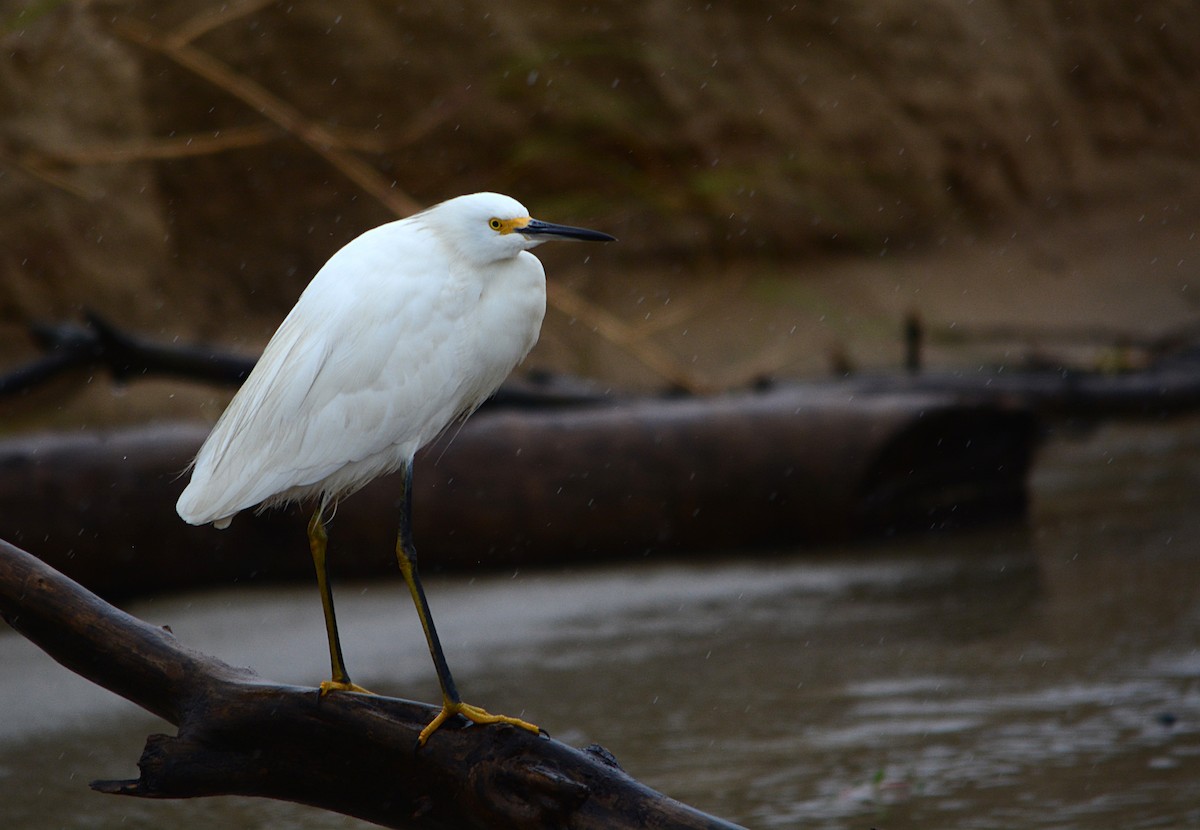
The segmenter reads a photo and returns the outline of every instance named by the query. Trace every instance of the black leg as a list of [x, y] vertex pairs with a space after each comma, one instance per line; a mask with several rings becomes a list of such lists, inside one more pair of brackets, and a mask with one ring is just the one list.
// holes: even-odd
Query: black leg
[[461, 702], [444, 654], [431, 614], [426, 596], [419, 576], [416, 551], [412, 541], [411, 524], [412, 474], [411, 466], [406, 466], [402, 471], [403, 490], [396, 549], [396, 554], [402, 574], [409, 589], [427, 640], [429, 650], [432, 657], [444, 700], [450, 703]]
[[444, 721], [456, 715], [461, 715], [478, 724], [505, 723], [535, 732], [539, 731], [538, 727], [516, 718], [491, 714], [480, 708], [463, 703], [457, 691], [435, 628], [417, 567], [417, 558], [411, 531], [412, 479], [412, 465], [406, 465], [401, 472], [403, 489], [396, 553], [400, 568], [418, 612], [438, 678], [443, 700], [443, 710], [420, 732], [417, 745], [423, 745]]

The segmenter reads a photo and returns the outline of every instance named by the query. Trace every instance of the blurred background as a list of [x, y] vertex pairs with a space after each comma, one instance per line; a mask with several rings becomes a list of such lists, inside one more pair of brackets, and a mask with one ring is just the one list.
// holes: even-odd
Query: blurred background
[[[78, 320], [87, 309], [138, 335], [256, 355], [320, 264], [361, 231], [461, 193], [492, 189], [518, 197], [539, 218], [611, 231], [619, 245], [543, 247], [551, 300], [542, 339], [521, 370], [571, 373], [629, 393], [738, 391], [762, 381], [819, 379], [901, 369], [905, 320], [921, 321], [928, 369], [1035, 366], [1115, 373], [1134, 371], [1200, 332], [1200, 56], [1200, 7], [1189, 0], [731, 3], [369, 2], [8, 2], [0, 11], [0, 370], [36, 358], [30, 323]], [[1200, 568], [1200, 443], [1195, 415], [1150, 413], [1136, 421], [1045, 422], [1025, 519], [996, 528], [842, 545], [510, 573], [436, 576], [429, 590], [450, 656], [474, 702], [534, 719], [568, 741], [600, 741], [646, 784], [751, 827], [1200, 827]], [[8, 631], [0, 636], [0, 712], [0, 822], [10, 827], [358, 826], [287, 805], [228, 799], [202, 804], [133, 804], [89, 793], [85, 780], [127, 775], [153, 719], [88, 688]], [[282, 679], [320, 681], [324, 648], [315, 591], [307, 585], [140, 599], [134, 610], [214, 654]], [[168, 421], [214, 422], [231, 390], [159, 378], [119, 385], [87, 372], [0, 403], [0, 435]], [[388, 692], [429, 699], [434, 689], [400, 585], [367, 582], [346, 587], [343, 633], [356, 679]]]
[[[555, 245], [542, 250], [554, 292], [544, 337], [526, 367], [570, 371], [645, 390], [675, 383], [722, 390], [762, 376], [808, 376], [842, 368], [899, 365], [901, 318], [918, 313], [931, 331], [930, 361], [1017, 360], [1038, 349], [1088, 363], [1076, 350], [1144, 340], [1195, 321], [1194, 287], [1189, 293], [1200, 186], [1195, 148], [1200, 127], [1200, 68], [1193, 51], [1198, 16], [1191, 3], [827, 3], [730, 5], [659, 2], [570, 7], [520, 0], [500, 11], [488, 4], [96, 2], [5, 3], [0, 80], [0, 268], [0, 346], [12, 360], [29, 352], [26, 323], [73, 317], [86, 306], [139, 333], [219, 344], [255, 355], [308, 280], [334, 250], [367, 228], [462, 192], [509, 192], [547, 219], [605, 228], [622, 241], [603, 250]], [[101, 386], [79, 405], [89, 418], [196, 413], [196, 393], [143, 387], [113, 407]]]

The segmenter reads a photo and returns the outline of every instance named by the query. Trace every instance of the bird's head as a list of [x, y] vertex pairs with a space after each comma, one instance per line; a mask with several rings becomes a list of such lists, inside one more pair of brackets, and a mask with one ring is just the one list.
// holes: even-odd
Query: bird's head
[[426, 220], [465, 256], [473, 261], [484, 263], [512, 257], [551, 239], [594, 241], [614, 241], [614, 237], [597, 231], [546, 222], [530, 217], [528, 210], [519, 202], [505, 195], [485, 192], [462, 196], [443, 202], [426, 212]]

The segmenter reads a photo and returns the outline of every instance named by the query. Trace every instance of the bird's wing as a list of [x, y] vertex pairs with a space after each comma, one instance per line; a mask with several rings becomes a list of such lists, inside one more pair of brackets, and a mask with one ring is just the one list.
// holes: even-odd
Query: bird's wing
[[[348, 465], [378, 457], [373, 475], [393, 469], [455, 416], [456, 392], [448, 386], [460, 375], [457, 311], [463, 304], [447, 301], [446, 292], [457, 290], [453, 280], [442, 279], [451, 264], [423, 239], [410, 233], [393, 240], [359, 237], [367, 244], [346, 246], [320, 271], [271, 340], [249, 378], [225, 411], [197, 456], [192, 480], [178, 504], [180, 515], [194, 524], [215, 521], [292, 490], [318, 485]], [[364, 482], [340, 482], [345, 490]]]

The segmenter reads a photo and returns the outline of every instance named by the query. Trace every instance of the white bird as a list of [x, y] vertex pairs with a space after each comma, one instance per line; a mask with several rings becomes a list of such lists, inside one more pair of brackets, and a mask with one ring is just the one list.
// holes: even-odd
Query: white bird
[[207, 438], [194, 461], [191, 480], [177, 502], [177, 512], [187, 523], [225, 528], [240, 510], [312, 498], [317, 503], [307, 530], [323, 605], [333, 673], [320, 691], [366, 691], [352, 683], [344, 667], [326, 564], [325, 513], [338, 501], [383, 474], [401, 470], [402, 504], [396, 554], [422, 623], [441, 687], [443, 710], [419, 735], [420, 745], [448, 718], [460, 714], [477, 723], [507, 723], [537, 732], [534, 725], [462, 703], [447, 666], [420, 581], [411, 534], [412, 461], [415, 453], [455, 420], [468, 416], [492, 393], [535, 344], [545, 312], [545, 269], [529, 250], [551, 238], [612, 242], [608, 234], [535, 220], [515, 199], [495, 193], [478, 193], [449, 200], [412, 216], [368, 231], [344, 246], [320, 269], [269, 342], [264, 353]]

